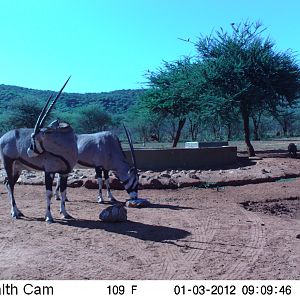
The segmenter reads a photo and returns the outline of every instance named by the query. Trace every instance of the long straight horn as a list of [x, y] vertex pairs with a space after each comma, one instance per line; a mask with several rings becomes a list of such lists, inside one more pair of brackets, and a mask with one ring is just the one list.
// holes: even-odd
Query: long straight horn
[[135, 170], [137, 170], [136, 159], [134, 150], [131, 136], [129, 132], [125, 126], [123, 123], [123, 125], [124, 129], [127, 137], [130, 148], [132, 161], [134, 166]]
[[42, 127], [44, 123], [46, 118], [49, 114], [56, 102], [60, 96], [63, 90], [67, 84], [69, 80], [71, 77], [70, 75], [69, 77], [57, 95], [50, 105], [48, 109], [44, 115], [40, 123], [40, 127]]
[[42, 119], [49, 104], [53, 96], [53, 94], [51, 94], [48, 99], [41, 112], [38, 118], [34, 128], [34, 134], [36, 134], [37, 133], [39, 128], [40, 128], [41, 119]]

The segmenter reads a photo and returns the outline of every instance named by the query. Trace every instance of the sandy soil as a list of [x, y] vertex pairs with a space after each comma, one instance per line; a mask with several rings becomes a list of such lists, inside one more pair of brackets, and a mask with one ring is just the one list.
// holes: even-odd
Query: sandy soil
[[[15, 191], [18, 207], [26, 217], [15, 221], [9, 216], [10, 209], [5, 188], [1, 184], [0, 191], [0, 279], [300, 279], [300, 178], [253, 184], [248, 180], [256, 177], [256, 172], [265, 173], [270, 179], [274, 175], [272, 171], [279, 168], [285, 175], [300, 169], [300, 160], [277, 158], [258, 160], [244, 167], [223, 171], [212, 171], [207, 181], [213, 182], [217, 178], [226, 178], [227, 171], [236, 170], [238, 179], [249, 179], [240, 183], [244, 185], [207, 188], [189, 188], [154, 190], [140, 190], [140, 197], [150, 200], [153, 205], [143, 209], [128, 208], [128, 222], [112, 224], [99, 221], [99, 212], [107, 206], [96, 203], [97, 191], [82, 187], [69, 189], [70, 201], [67, 205], [68, 212], [76, 219], [71, 221], [62, 220], [58, 211], [60, 202], [53, 200], [52, 212], [56, 222], [48, 226], [44, 221], [44, 186], [17, 185]], [[115, 191], [114, 196], [123, 201], [128, 197], [124, 191]]]

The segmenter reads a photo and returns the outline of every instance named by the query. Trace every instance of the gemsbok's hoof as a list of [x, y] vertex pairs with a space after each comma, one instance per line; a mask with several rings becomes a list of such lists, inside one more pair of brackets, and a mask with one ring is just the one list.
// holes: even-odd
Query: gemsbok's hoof
[[20, 216], [15, 214], [11, 214], [12, 218], [15, 219], [20, 219]]
[[12, 210], [11, 213], [12, 218], [17, 219], [21, 219], [19, 218], [24, 217], [24, 215], [21, 211], [17, 210]]
[[63, 219], [68, 220], [74, 220], [75, 218], [69, 214], [65, 214], [63, 217]]
[[51, 224], [55, 222], [54, 221], [52, 217], [46, 217], [45, 220], [47, 224]]
[[98, 196], [97, 201], [99, 204], [103, 204], [104, 202], [104, 201], [103, 197]]

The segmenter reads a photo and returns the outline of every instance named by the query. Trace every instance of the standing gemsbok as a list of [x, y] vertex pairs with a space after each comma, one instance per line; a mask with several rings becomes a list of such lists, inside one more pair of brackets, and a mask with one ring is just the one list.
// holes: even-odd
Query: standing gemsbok
[[43, 128], [44, 123], [47, 116], [57, 101], [70, 78], [69, 78], [51, 103], [52, 95], [49, 98], [38, 118], [34, 128], [24, 128], [12, 130], [3, 135], [0, 139], [0, 158], [2, 159], [7, 175], [5, 182], [11, 204], [11, 215], [15, 218], [19, 218], [23, 215], [17, 207], [14, 195], [14, 187], [23, 169], [31, 169], [45, 171], [46, 199], [47, 204], [45, 218], [48, 223], [53, 222], [50, 208], [52, 193], [52, 186], [55, 173], [59, 173], [61, 183], [62, 195], [60, 211], [64, 218], [72, 218], [67, 212], [65, 206], [65, 199], [68, 173], [72, 170], [77, 161], [78, 155], [76, 137], [72, 128], [68, 123], [56, 121], [52, 122], [49, 126]]
[[[131, 136], [125, 127], [124, 127], [130, 148], [133, 165], [131, 166], [127, 161], [123, 151], [118, 137], [108, 131], [106, 131], [90, 134], [83, 134], [77, 135], [78, 157], [77, 167], [91, 168], [95, 169], [98, 182], [99, 191], [98, 196], [98, 202], [103, 204], [104, 200], [102, 194], [102, 185], [103, 183], [102, 176], [103, 171], [107, 190], [107, 195], [110, 201], [116, 201], [116, 200], [111, 193], [109, 185], [108, 172], [110, 170], [115, 171], [118, 178], [122, 183], [124, 187], [131, 199], [137, 199], [138, 195], [138, 175], [135, 156]], [[58, 181], [56, 189], [57, 199], [59, 199], [58, 192], [60, 184], [58, 179]]]

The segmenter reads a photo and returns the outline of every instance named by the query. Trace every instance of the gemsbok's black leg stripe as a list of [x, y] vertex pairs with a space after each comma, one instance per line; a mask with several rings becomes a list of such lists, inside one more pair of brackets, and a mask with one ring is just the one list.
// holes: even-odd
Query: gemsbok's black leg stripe
[[95, 166], [96, 177], [98, 178], [102, 178], [102, 167], [98, 166], [96, 168]]
[[46, 190], [51, 191], [52, 191], [52, 186], [55, 173], [45, 172], [45, 184]]
[[67, 181], [68, 177], [66, 176], [60, 176], [60, 192], [63, 193], [67, 188]]

